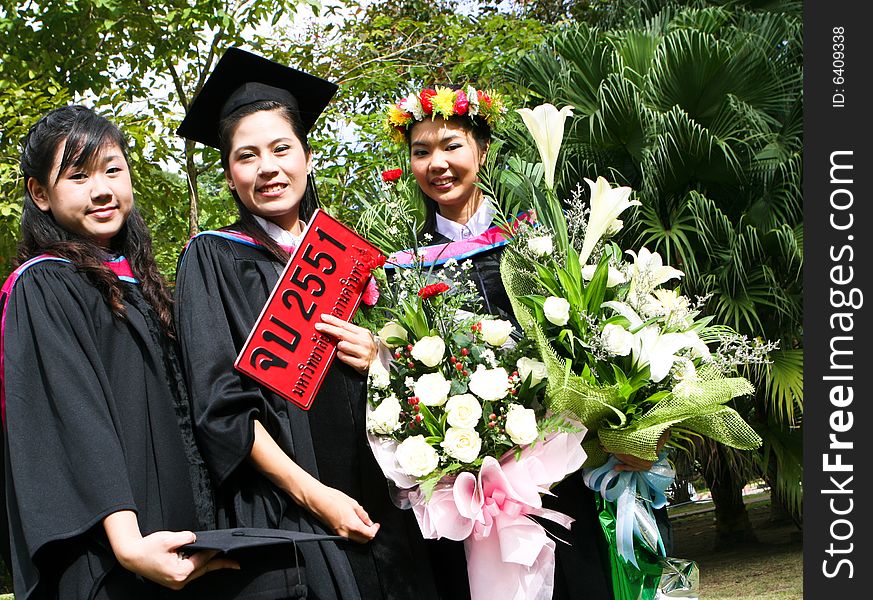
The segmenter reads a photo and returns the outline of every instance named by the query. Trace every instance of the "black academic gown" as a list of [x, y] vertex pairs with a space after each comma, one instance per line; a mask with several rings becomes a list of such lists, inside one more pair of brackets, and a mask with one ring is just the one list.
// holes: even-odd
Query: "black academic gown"
[[69, 263], [47, 261], [33, 265], [21, 274], [8, 300], [4, 339], [4, 380], [6, 396], [5, 446], [5, 474], [15, 599], [131, 599], [188, 596], [190, 589], [178, 594], [135, 576], [117, 563], [100, 521], [120, 509], [135, 511], [143, 536], [159, 530], [195, 530], [200, 528], [187, 457], [193, 448], [187, 448], [176, 417], [187, 409], [180, 377], [172, 378], [173, 350], [136, 284], [125, 284], [126, 320], [114, 317], [100, 293]]
[[[428, 563], [411, 558], [424, 554], [412, 514], [398, 509], [390, 502], [387, 484], [366, 443], [365, 426], [366, 378], [338, 360], [334, 361], [309, 411], [304, 411], [234, 370], [233, 363], [284, 267], [261, 248], [211, 235], [196, 236], [181, 258], [177, 275], [176, 300], [177, 325], [191, 394], [197, 437], [217, 488], [219, 527], [248, 526], [325, 533], [325, 527], [249, 463], [256, 418], [285, 452], [310, 474], [359, 501], [374, 521], [382, 524], [378, 535], [368, 544], [326, 542], [299, 546], [305, 560], [310, 597], [318, 600], [360, 598], [366, 600], [435, 598]], [[240, 597], [274, 598], [283, 584], [282, 568], [289, 562], [280, 558], [267, 565], [243, 564], [242, 576], [251, 580]]]
[[[581, 471], [577, 471], [552, 488], [553, 496], [543, 496], [543, 507], [564, 513], [576, 519], [569, 531], [547, 520], [541, 520], [542, 525], [562, 541], [556, 541], [556, 563], [554, 600], [609, 600], [613, 598], [609, 573], [608, 550], [598, 519], [593, 492], [584, 484]], [[490, 314], [512, 321], [518, 327], [498, 269], [505, 246], [497, 246], [483, 251], [469, 258], [473, 266], [468, 276], [475, 283], [481, 297], [484, 310]], [[462, 600], [471, 597], [466, 574], [466, 560], [462, 543], [449, 540], [429, 540], [427, 544], [433, 568], [437, 569], [441, 565], [449, 565], [453, 576], [440, 579], [440, 596], [445, 600]], [[434, 239], [428, 244], [442, 244], [452, 241], [437, 232], [430, 232]], [[444, 254], [439, 258], [450, 258]]]

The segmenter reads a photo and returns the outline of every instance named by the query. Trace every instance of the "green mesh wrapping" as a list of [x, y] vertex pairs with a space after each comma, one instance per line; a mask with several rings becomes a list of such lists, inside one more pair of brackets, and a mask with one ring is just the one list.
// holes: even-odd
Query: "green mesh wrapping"
[[[548, 373], [546, 404], [555, 413], [569, 411], [577, 416], [597, 437], [586, 441], [583, 446], [587, 453], [586, 467], [598, 466], [607, 460], [607, 453], [630, 454], [648, 460], [657, 461], [657, 443], [662, 433], [671, 427], [680, 425], [684, 428], [732, 447], [747, 450], [759, 447], [762, 440], [735, 410], [724, 404], [733, 398], [751, 393], [755, 390], [746, 378], [725, 378], [713, 369], [701, 368], [698, 372], [699, 381], [685, 384], [680, 394], [670, 394], [630, 424], [621, 408], [622, 400], [612, 386], [596, 387], [590, 385], [581, 377], [571, 373], [569, 362], [558, 356], [531, 311], [517, 299], [521, 296], [546, 293], [531, 274], [524, 269], [524, 261], [510, 250], [503, 253], [500, 270], [516, 318], [526, 335], [535, 341]], [[619, 425], [611, 424], [607, 417], [617, 418]]]

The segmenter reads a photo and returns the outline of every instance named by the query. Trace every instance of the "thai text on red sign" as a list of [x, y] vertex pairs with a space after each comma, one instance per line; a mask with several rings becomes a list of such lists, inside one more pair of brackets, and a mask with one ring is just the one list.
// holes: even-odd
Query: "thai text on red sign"
[[317, 210], [310, 221], [299, 244], [273, 290], [235, 363], [235, 368], [307, 411], [310, 407], [336, 353], [336, 339], [314, 329], [322, 313], [328, 313], [347, 321], [352, 318], [359, 305], [372, 269], [382, 256], [377, 248], [322, 210]]

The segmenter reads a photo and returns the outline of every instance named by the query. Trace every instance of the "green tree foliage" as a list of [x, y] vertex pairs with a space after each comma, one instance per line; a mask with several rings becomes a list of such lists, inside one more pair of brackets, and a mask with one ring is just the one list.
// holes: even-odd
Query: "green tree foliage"
[[130, 137], [137, 199], [152, 226], [161, 269], [172, 277], [176, 255], [189, 235], [201, 228], [223, 225], [232, 220], [236, 209], [224, 189], [216, 152], [182, 140], [173, 134], [186, 109], [227, 46], [238, 46], [340, 83], [340, 91], [312, 136], [322, 202], [339, 215], [358, 209], [348, 189], [384, 168], [401, 165], [407, 157], [389, 144], [381, 131], [381, 107], [399, 94], [429, 81], [462, 82], [472, 80], [485, 87], [506, 87], [505, 67], [544, 41], [547, 27], [535, 20], [468, 3], [462, 5], [453, 1], [391, 0], [382, 3], [354, 2], [324, 7], [305, 27], [293, 23], [293, 11], [300, 2], [293, 0], [168, 0], [146, 3], [131, 0], [21, 1], [0, 0], [0, 28], [6, 41], [0, 49], [0, 115], [5, 118], [0, 140], [0, 229], [3, 233], [1, 270], [6, 273], [17, 233], [21, 185], [17, 172], [18, 144], [29, 126], [48, 109], [75, 101], [84, 101], [116, 120]]
[[[385, 105], [428, 83], [473, 83], [478, 86], [510, 92], [512, 87], [506, 76], [506, 68], [545, 41], [549, 28], [538, 21], [475, 3], [450, 0], [387, 0], [379, 3], [363, 2], [342, 8], [344, 19], [323, 19], [314, 23], [298, 38], [295, 52], [288, 57], [299, 67], [337, 82], [341, 87], [325, 118], [328, 124], [314, 140], [321, 200], [349, 223], [360, 208], [353, 190], [367, 187], [382, 169], [404, 166], [408, 160], [405, 150], [393, 146], [382, 128]], [[330, 8], [321, 14], [330, 17]]]
[[[798, 518], [801, 511], [799, 423], [802, 406], [802, 202], [801, 195], [802, 95], [801, 21], [796, 3], [783, 3], [779, 11], [750, 10], [733, 3], [713, 7], [712, 3], [616, 2], [630, 7], [614, 29], [602, 30], [583, 23], [568, 27], [539, 51], [523, 58], [512, 73], [516, 84], [528, 86], [535, 100], [575, 106], [575, 121], [566, 141], [565, 183], [600, 174], [635, 189], [642, 206], [624, 236], [626, 243], [659, 251], [667, 261], [684, 271], [683, 292], [707, 298], [706, 311], [744, 334], [780, 342], [768, 366], [748, 374], [758, 387], [755, 396], [740, 410], [765, 438], [763, 473], [772, 458], [778, 466], [771, 482]], [[743, 486], [743, 477], [721, 464], [710, 470], [721, 474], [720, 488], [733, 493]], [[724, 472], [734, 473], [733, 481], [724, 482]]]
[[[5, 42], [0, 51], [0, 84], [3, 90], [0, 114], [14, 116], [4, 120], [4, 130], [0, 137], [0, 189], [4, 194], [0, 210], [0, 228], [4, 233], [2, 250], [7, 262], [16, 233], [21, 190], [17, 172], [18, 144], [30, 125], [49, 109], [74, 101], [90, 104], [117, 122], [132, 140], [131, 159], [138, 202], [151, 220], [162, 268], [166, 274], [174, 273], [175, 257], [190, 233], [199, 229], [201, 208], [206, 208], [206, 221], [211, 220], [210, 209], [225, 210], [227, 203], [212, 197], [200, 208], [197, 178], [213, 167], [216, 157], [214, 152], [199, 150], [174, 135], [178, 122], [223, 50], [230, 45], [289, 49], [270, 27], [297, 7], [296, 0], [167, 0], [146, 3], [133, 0], [79, 0], [73, 3], [57, 0], [12, 2], [3, 0], [0, 4], [0, 26]], [[165, 171], [178, 170], [180, 164], [191, 184]]]
[[19, 141], [26, 133], [31, 123], [29, 116], [34, 112], [45, 112], [54, 107], [60, 98], [70, 98], [66, 91], [54, 86], [38, 86], [35, 73], [27, 73], [27, 78], [17, 81], [0, 77], [0, 123], [4, 123], [0, 131], [0, 277], [4, 277], [11, 269], [11, 258], [15, 255], [16, 240], [18, 236], [18, 223], [21, 212], [21, 203], [22, 187], [19, 175]]

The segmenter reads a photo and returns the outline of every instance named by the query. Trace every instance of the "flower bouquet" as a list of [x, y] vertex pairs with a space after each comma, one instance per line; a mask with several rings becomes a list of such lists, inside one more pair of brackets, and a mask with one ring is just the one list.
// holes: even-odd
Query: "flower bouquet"
[[[661, 572], [658, 559], [665, 551], [651, 510], [666, 505], [665, 491], [675, 475], [659, 445], [668, 429], [675, 437], [706, 436], [739, 449], [756, 449], [762, 442], [757, 434], [728, 403], [733, 398], [754, 392], [749, 381], [736, 375], [738, 365], [764, 361], [772, 345], [750, 341], [702, 314], [703, 300], [685, 297], [676, 285], [684, 273], [664, 263], [661, 256], [645, 247], [625, 252], [609, 239], [624, 225], [618, 216], [639, 202], [632, 199], [630, 187], [613, 188], [602, 178], [586, 181], [590, 189], [589, 206], [584, 208], [578, 186], [565, 213], [554, 189], [554, 168], [563, 135], [563, 121], [573, 110], [546, 105], [519, 111], [535, 140], [543, 163], [535, 169], [522, 165], [503, 177], [512, 194], [528, 196], [538, 219], [516, 230], [501, 263], [501, 273], [520, 326], [536, 343], [547, 372], [546, 405], [554, 412], [570, 411], [591, 430], [586, 442], [585, 483], [601, 495], [601, 523], [611, 547], [614, 590], [617, 599], [652, 598]], [[635, 472], [614, 468], [621, 462], [616, 455], [632, 455], [655, 463], [649, 471]], [[491, 195], [502, 196], [500, 188]]]
[[396, 488], [398, 504], [413, 510], [424, 537], [465, 541], [471, 596], [478, 600], [489, 598], [552, 598], [555, 544], [533, 515], [570, 527], [570, 517], [542, 508], [541, 497], [554, 484], [581, 467], [586, 457], [581, 445], [586, 430], [579, 422], [548, 412], [542, 404], [546, 366], [536, 358], [531, 341], [518, 335], [510, 322], [477, 315], [478, 296], [472, 283], [460, 283], [469, 264], [449, 260], [438, 273], [423, 267], [419, 258], [411, 268], [397, 270], [381, 294], [380, 359], [370, 366], [366, 424], [372, 449], [383, 471]]

